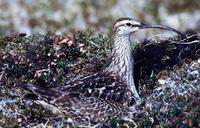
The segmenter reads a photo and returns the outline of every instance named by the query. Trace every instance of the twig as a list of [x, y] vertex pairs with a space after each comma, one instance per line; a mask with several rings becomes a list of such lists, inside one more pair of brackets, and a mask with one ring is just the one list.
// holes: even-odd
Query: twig
[[5, 70], [3, 70], [0, 75], [0, 82], [2, 80], [4, 73], [5, 75]]
[[5, 73], [6, 68], [8, 68], [8, 65], [5, 66], [7, 67], [2, 67], [1, 70], [2, 68], [2, 72], [0, 74], [0, 82], [2, 80], [3, 76]]
[[[200, 43], [200, 40], [196, 40], [189, 42], [182, 42], [185, 41], [193, 37], [198, 36], [200, 35], [200, 33], [196, 33], [198, 34], [194, 34], [187, 37], [187, 39], [184, 39], [177, 42], [176, 41], [165, 38], [162, 38], [162, 40], [166, 39], [166, 40], [171, 42], [169, 43], [178, 44], [184, 44], [188, 45], [186, 44]], [[153, 43], [150, 43], [148, 44], [142, 47], [145, 47]], [[159, 35], [155, 35], [154, 37], [161, 37]]]
[[196, 89], [193, 84], [185, 78], [182, 79], [190, 85], [190, 87], [191, 87], [196, 91], [197, 91], [197, 87]]
[[89, 43], [95, 46], [100, 47], [100, 46], [91, 41], [89, 41]]
[[193, 37], [198, 36], [200, 35], [200, 33], [196, 33], [198, 34], [194, 34], [187, 37], [187, 39], [184, 39], [177, 42], [172, 40], [167, 40], [170, 41], [173, 43], [178, 44], [187, 44], [200, 43], [200, 40], [196, 40], [189, 42], [182, 42], [185, 41]]
[[172, 40], [167, 40], [174, 44], [184, 44], [188, 45], [189, 44], [200, 43], [200, 40], [197, 40], [189, 42], [181, 42], [182, 40], [178, 42], [176, 42]]

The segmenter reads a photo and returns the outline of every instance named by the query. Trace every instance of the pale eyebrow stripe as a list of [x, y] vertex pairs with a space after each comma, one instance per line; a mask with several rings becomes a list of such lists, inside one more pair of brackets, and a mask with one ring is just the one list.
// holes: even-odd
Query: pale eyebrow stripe
[[129, 20], [126, 20], [115, 24], [114, 26], [120, 26], [130, 22]]

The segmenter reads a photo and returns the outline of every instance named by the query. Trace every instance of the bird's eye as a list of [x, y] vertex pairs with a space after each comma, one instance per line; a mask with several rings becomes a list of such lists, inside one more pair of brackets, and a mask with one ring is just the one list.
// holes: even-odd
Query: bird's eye
[[131, 23], [126, 23], [127, 26], [131, 26]]

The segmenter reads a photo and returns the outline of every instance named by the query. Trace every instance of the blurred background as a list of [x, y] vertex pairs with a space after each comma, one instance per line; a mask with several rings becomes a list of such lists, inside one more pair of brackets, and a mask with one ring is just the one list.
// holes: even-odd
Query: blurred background
[[99, 31], [106, 34], [110, 33], [113, 22], [117, 19], [121, 17], [131, 17], [139, 21], [154, 24], [162, 24], [173, 27], [176, 29], [183, 31], [190, 29], [200, 30], [200, 0], [55, 0], [12, 0], [0, 0], [0, 36], [8, 35], [17, 32], [21, 32], [26, 33], [29, 35], [36, 33], [44, 34], [50, 31], [57, 34], [63, 34], [80, 30], [86, 30]]

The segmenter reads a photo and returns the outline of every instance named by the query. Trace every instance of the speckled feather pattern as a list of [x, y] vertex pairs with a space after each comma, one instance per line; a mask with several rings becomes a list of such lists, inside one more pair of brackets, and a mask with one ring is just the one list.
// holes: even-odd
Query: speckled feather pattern
[[86, 76], [75, 78], [74, 80], [66, 82], [64, 85], [58, 87], [52, 88], [44, 88], [34, 85], [28, 84], [23, 86], [27, 89], [31, 91], [38, 96], [38, 99], [46, 102], [56, 107], [63, 113], [74, 121], [76, 125], [94, 125], [98, 123], [102, 124], [108, 122], [113, 119], [127, 117], [129, 108], [133, 105], [134, 101], [139, 99], [139, 96], [135, 87], [133, 76], [133, 60], [131, 44], [130, 39], [131, 32], [135, 31], [135, 29], [132, 29], [124, 24], [129, 23], [127, 22], [138, 23], [130, 19], [119, 19], [114, 25], [113, 32], [113, 39], [112, 60], [111, 65], [104, 70], [97, 73]]
[[119, 118], [124, 116], [128, 114], [128, 110], [127, 106], [131, 104], [134, 99], [129, 99], [131, 94], [129, 89], [128, 91], [126, 84], [122, 81], [120, 81], [118, 77], [108, 73], [101, 72], [89, 76], [83, 77], [78, 78], [72, 81], [67, 82], [64, 86], [60, 86], [55, 88], [45, 88], [38, 86], [30, 84], [23, 86], [27, 89], [31, 91], [36, 95], [37, 95], [39, 100], [43, 100], [48, 103], [53, 105], [58, 108], [61, 112], [71, 119], [78, 125], [84, 125], [101, 123], [105, 123], [115, 118]]

